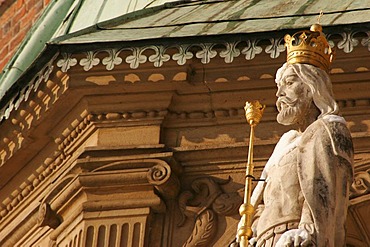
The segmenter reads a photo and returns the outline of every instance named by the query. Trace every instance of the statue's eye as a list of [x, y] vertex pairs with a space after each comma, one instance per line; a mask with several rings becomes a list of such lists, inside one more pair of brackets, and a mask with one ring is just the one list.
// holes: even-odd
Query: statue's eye
[[288, 86], [290, 86], [295, 82], [291, 81], [286, 81], [286, 83], [284, 83]]

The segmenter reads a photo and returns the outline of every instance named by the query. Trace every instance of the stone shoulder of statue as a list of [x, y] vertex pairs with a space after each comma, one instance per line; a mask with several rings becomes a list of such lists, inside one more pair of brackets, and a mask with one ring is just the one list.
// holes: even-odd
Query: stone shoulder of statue
[[353, 153], [354, 153], [352, 140], [350, 132], [343, 117], [336, 115], [327, 115], [317, 120], [309, 126], [307, 128], [303, 134], [301, 139], [300, 144], [301, 149], [308, 145], [308, 144], [314, 140], [317, 142], [323, 143], [329, 147], [330, 146], [334, 155], [338, 156], [345, 159], [352, 170], [353, 157]]

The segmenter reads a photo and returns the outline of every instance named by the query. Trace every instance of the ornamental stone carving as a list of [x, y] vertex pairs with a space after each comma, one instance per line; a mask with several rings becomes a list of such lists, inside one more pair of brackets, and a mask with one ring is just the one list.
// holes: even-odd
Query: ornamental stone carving
[[[103, 52], [109, 54], [101, 62], [105, 65], [107, 70], [112, 70], [116, 65], [120, 65], [124, 61], [129, 65], [131, 69], [137, 69], [140, 65], [149, 61], [156, 67], [162, 67], [163, 64], [171, 60], [177, 61], [178, 65], [184, 65], [186, 61], [192, 59], [195, 55], [203, 64], [207, 64], [218, 55], [224, 59], [225, 63], [231, 63], [241, 54], [245, 55], [245, 60], [250, 60], [254, 59], [256, 55], [261, 54], [263, 50], [274, 59], [278, 58], [285, 48], [282, 43], [283, 37], [268, 37], [269, 43], [264, 48], [258, 45], [262, 41], [259, 39], [237, 40], [228, 42], [218, 43], [185, 44], [164, 46], [164, 45], [121, 48], [117, 48], [89, 51], [86, 52], [86, 58], [82, 58], [79, 62], [73, 56], [73, 54], [61, 53], [62, 57], [58, 60], [57, 65], [63, 72], [67, 72], [70, 68], [79, 64], [86, 72], [101, 63], [96, 55]], [[369, 46], [368, 37], [364, 38], [360, 41], [353, 37], [356, 35], [369, 36], [369, 32], [361, 30], [353, 30], [353, 31], [338, 33], [343, 38], [337, 42], [337, 47], [347, 53], [352, 52], [354, 48], [361, 43], [364, 46]], [[143, 53], [148, 50], [155, 53], [148, 57]], [[224, 46], [225, 48], [218, 52], [215, 46]], [[122, 55], [123, 51], [130, 51], [131, 55]], [[171, 56], [169, 50], [172, 49], [178, 50]], [[329, 43], [335, 47], [334, 41], [330, 40]], [[327, 36], [332, 37], [334, 33]]]
[[362, 171], [355, 174], [354, 179], [354, 181], [351, 187], [350, 188], [350, 198], [354, 198], [357, 197], [370, 193], [370, 170], [365, 170], [367, 171]]
[[163, 197], [171, 199], [175, 199], [179, 192], [180, 187], [180, 183], [176, 175], [173, 174], [169, 165], [163, 161], [150, 168], [147, 174], [147, 178], [149, 183], [153, 185], [154, 185], [157, 190]]
[[179, 205], [181, 213], [181, 217], [177, 227], [181, 228], [185, 223], [185, 221], [194, 219], [195, 221], [192, 233], [191, 234], [183, 245], [183, 247], [200, 246], [211, 246], [217, 231], [217, 224], [218, 226], [217, 217], [220, 216], [225, 216], [236, 215], [242, 200], [238, 193], [228, 193], [224, 192], [221, 186], [229, 182], [231, 180], [223, 180], [210, 177], [202, 177], [194, 180], [191, 185], [193, 191], [185, 191], [180, 194], [179, 199]]
[[38, 223], [40, 227], [44, 226], [48, 226], [54, 229], [58, 227], [56, 226], [59, 226], [61, 222], [60, 217], [55, 213], [57, 212], [53, 211], [48, 203], [42, 203], [39, 208]]

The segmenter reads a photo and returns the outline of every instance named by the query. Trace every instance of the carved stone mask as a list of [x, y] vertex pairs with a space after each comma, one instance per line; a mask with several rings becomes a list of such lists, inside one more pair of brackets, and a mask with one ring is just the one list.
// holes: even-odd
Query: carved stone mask
[[279, 112], [277, 117], [277, 121], [281, 124], [286, 125], [290, 125], [298, 123], [303, 121], [307, 118], [309, 111], [310, 106], [312, 102], [312, 95], [309, 86], [305, 84], [299, 76], [295, 72], [293, 68], [289, 67], [282, 74], [281, 80], [277, 82], [278, 89], [276, 95], [278, 98], [276, 104], [277, 108]]

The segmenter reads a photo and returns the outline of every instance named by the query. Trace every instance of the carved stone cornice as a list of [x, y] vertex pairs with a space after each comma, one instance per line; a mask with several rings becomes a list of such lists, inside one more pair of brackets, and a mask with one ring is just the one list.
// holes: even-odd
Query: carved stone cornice
[[64, 132], [60, 138], [56, 138], [55, 142], [59, 144], [58, 149], [52, 157], [47, 158], [43, 164], [31, 175], [16, 189], [0, 204], [0, 222], [2, 222], [11, 211], [12, 211], [38, 187], [45, 180], [57, 171], [61, 165], [65, 162], [68, 155], [65, 151], [65, 148], [80, 134], [81, 134], [90, 123], [89, 119], [90, 115], [85, 115], [78, 124], [74, 123], [75, 128], [68, 132]]
[[[55, 82], [49, 80], [51, 75], [54, 70], [54, 62], [59, 54], [56, 54], [36, 75], [32, 78], [26, 86], [21, 89], [17, 95], [16, 95], [7, 102], [7, 105], [0, 110], [0, 121], [2, 121], [9, 118], [13, 110], [18, 110], [22, 103], [28, 101], [31, 95], [37, 95], [40, 100], [41, 101], [33, 100], [29, 104], [30, 108], [35, 108], [38, 106], [43, 109], [39, 104], [43, 101], [44, 97], [46, 96], [44, 90], [45, 90], [48, 97], [52, 96], [48, 94], [49, 90], [57, 91], [53, 88], [55, 87]], [[61, 84], [57, 86], [62, 86]], [[40, 87], [41, 84], [42, 90]], [[57, 95], [53, 96], [56, 97]], [[37, 92], [40, 91], [40, 93]], [[25, 113], [22, 114], [25, 115]]]
[[30, 81], [29, 85], [22, 89], [16, 97], [9, 101], [8, 105], [4, 108], [0, 114], [0, 121], [2, 121], [2, 127], [3, 131], [0, 135], [0, 167], [4, 165], [4, 163], [16, 154], [18, 150], [25, 146], [32, 138], [30, 130], [36, 125], [42, 121], [47, 112], [49, 112], [51, 105], [56, 102], [67, 89], [67, 80], [64, 74], [60, 72], [53, 80], [50, 79], [53, 69], [53, 59]]
[[[0, 222], [2, 222], [7, 216], [13, 210], [37, 188], [45, 180], [58, 171], [61, 166], [74, 152], [74, 146], [84, 140], [81, 136], [84, 136], [87, 130], [95, 128], [95, 125], [118, 123], [126, 123], [131, 126], [132, 125], [142, 124], [143, 121], [154, 121], [157, 125], [163, 120], [167, 113], [166, 109], [154, 109], [152, 110], [125, 111], [119, 112], [97, 113], [90, 114], [86, 111], [81, 112], [78, 118], [64, 128], [54, 140], [57, 145], [57, 149], [52, 157], [47, 158], [44, 163], [40, 165], [38, 169], [24, 181], [6, 198], [0, 204]], [[47, 103], [43, 100], [32, 108], [26, 112], [23, 107], [19, 108], [20, 112], [15, 112], [12, 114], [17, 114], [17, 121], [12, 121], [12, 125], [22, 126], [22, 132], [24, 136], [30, 135], [28, 133], [42, 116], [43, 112], [39, 111], [39, 119], [33, 118], [26, 120], [30, 116], [36, 116], [32, 111], [37, 111], [33, 108], [49, 110], [51, 102], [55, 102], [57, 98], [51, 98], [55, 91], [59, 91], [58, 98], [66, 89], [61, 87], [49, 80], [47, 85], [51, 85], [52, 90], [47, 93], [43, 93], [42, 96], [48, 99]], [[21, 148], [24, 138], [20, 138], [19, 134], [14, 136], [13, 141], [4, 143], [11, 147]], [[2, 165], [16, 153], [16, 149], [9, 150], [4, 147], [2, 149], [3, 157], [7, 159], [2, 159]], [[31, 101], [37, 92], [31, 91], [28, 96]], [[40, 96], [40, 92], [45, 92], [45, 88], [36, 94]], [[27, 103], [25, 100], [21, 105]], [[41, 104], [48, 104], [47, 107]], [[63, 86], [66, 82], [61, 83]]]
[[[216, 118], [221, 121], [224, 119], [226, 121], [236, 123], [245, 123], [245, 115], [243, 107], [236, 108], [234, 107], [226, 107], [224, 108], [214, 109], [206, 111], [169, 111], [166, 120], [164, 124], [167, 126], [178, 127], [188, 126], [193, 122], [216, 119]], [[352, 115], [362, 113], [366, 111], [370, 113], [370, 100], [366, 99], [341, 99], [336, 101], [338, 104], [344, 116], [348, 115]], [[263, 121], [276, 121], [277, 110], [275, 105], [268, 105], [267, 104]], [[356, 107], [357, 106], [361, 107], [361, 110], [357, 110]]]
[[[38, 168], [16, 187], [0, 204], [0, 225], [5, 219], [9, 219], [9, 213], [13, 211], [34, 191], [47, 179], [58, 171], [62, 164], [66, 163], [74, 152], [76, 147], [88, 137], [90, 132], [98, 125], [113, 125], [121, 122], [130, 126], [135, 125], [142, 124], [142, 122], [154, 122], [157, 126], [162, 121], [167, 113], [164, 107], [160, 109], [136, 110], [119, 112], [97, 113], [90, 114], [84, 109], [69, 125], [63, 126], [61, 130], [51, 130], [55, 133], [47, 133], [51, 136], [55, 136], [54, 141], [57, 145], [57, 149], [53, 150], [51, 155], [46, 158], [44, 162], [40, 164]], [[30, 90], [29, 94], [20, 102], [17, 111], [13, 111], [10, 116], [12, 120], [3, 122], [3, 128], [9, 132], [3, 131], [2, 136], [9, 134], [13, 137], [3, 137], [1, 163], [0, 167], [16, 154], [17, 150], [28, 145], [25, 144], [25, 137], [33, 134], [32, 131], [37, 124], [43, 119], [46, 113], [58, 99], [68, 89], [68, 80], [63, 73], [59, 72], [60, 81], [56, 80], [55, 81], [48, 80], [46, 85], [39, 85], [37, 92]], [[34, 98], [41, 98], [36, 104]], [[4, 125], [10, 125], [9, 128], [4, 128]]]
[[[185, 65], [192, 59], [198, 59], [203, 64], [208, 64], [216, 58], [223, 59], [226, 64], [235, 63], [235, 59], [245, 55], [245, 60], [251, 60], [263, 52], [276, 59], [284, 49], [279, 39], [270, 39], [268, 46], [260, 40], [252, 40], [223, 43], [184, 44], [173, 46], [148, 46], [142, 47], [88, 51], [85, 58], [71, 53], [62, 55], [59, 60], [54, 58], [4, 107], [0, 114], [3, 130], [0, 136], [0, 166], [4, 165], [11, 158], [23, 147], [27, 147], [32, 139], [32, 131], [44, 118], [56, 102], [69, 88], [69, 76], [67, 72], [73, 75], [74, 71], [69, 69], [81, 66], [80, 72], [88, 74], [98, 65], [108, 71], [119, 70], [118, 66], [127, 63], [130, 71], [141, 67], [145, 63], [155, 67], [161, 67], [173, 60], [172, 64]], [[227, 104], [224, 108], [215, 107], [207, 110], [190, 107], [191, 111], [164, 105], [160, 107], [148, 106], [147, 108], [138, 110], [111, 109], [92, 112], [86, 111], [71, 123], [64, 122], [63, 131], [58, 132], [53, 130], [51, 135], [57, 145], [53, 154], [35, 167], [35, 171], [17, 186], [0, 204], [0, 225], [7, 225], [26, 203], [30, 201], [30, 196], [45, 188], [46, 181], [62, 167], [74, 153], [74, 148], [83, 141], [82, 137], [90, 127], [94, 129], [96, 124], [105, 127], [109, 125], [129, 126], [142, 123], [157, 124], [163, 122], [163, 126], [167, 128], [177, 128], [193, 126], [203, 126], [209, 123], [221, 125], [227, 123], [245, 123], [244, 110]], [[215, 163], [204, 165], [204, 161], [220, 154], [221, 149], [224, 155], [224, 160], [230, 159], [232, 163], [243, 162], [242, 157], [246, 158], [244, 151], [247, 144], [238, 142], [239, 145], [213, 149], [212, 144], [200, 150], [203, 143], [192, 146], [173, 148], [175, 156], [189, 158], [189, 175], [195, 175], [210, 171], [215, 173]], [[179, 182], [173, 171], [172, 167], [169, 171], [168, 159], [162, 154], [151, 154], [149, 158], [165, 160], [165, 163], [147, 165], [142, 173], [146, 177], [143, 181], [153, 187], [163, 199], [174, 199], [179, 191]], [[362, 32], [341, 33], [342, 40], [335, 44], [345, 52], [352, 52], [354, 48], [361, 45], [370, 49], [370, 32]], [[338, 103], [345, 114], [361, 114], [365, 111], [369, 112], [370, 101], [359, 97], [355, 99], [339, 99]], [[355, 174], [355, 182], [351, 189], [351, 198], [356, 198], [370, 193], [369, 188], [370, 184], [369, 171]], [[49, 208], [45, 204], [40, 210], [45, 217], [40, 220], [41, 224], [45, 224], [54, 227], [58, 224], [56, 220], [57, 216], [53, 215], [55, 204]], [[263, 139], [257, 146], [256, 150], [264, 148], [263, 155], [270, 151], [276, 141], [272, 132], [269, 139]], [[208, 213], [199, 218], [200, 222], [214, 222], [216, 209], [208, 207]], [[265, 120], [269, 121], [275, 118], [275, 107], [270, 105]], [[242, 170], [241, 166], [229, 165], [221, 161], [218, 172], [227, 166], [229, 170], [237, 168], [238, 172]], [[196, 160], [191, 157], [193, 152], [201, 155], [202, 160]], [[207, 83], [207, 87], [222, 82], [214, 80]], [[105, 206], [103, 204], [86, 205], [91, 208]], [[119, 165], [124, 166], [134, 162], [126, 160]], [[80, 164], [84, 171], [99, 172], [90, 170]], [[186, 76], [182, 76], [181, 84], [186, 81]], [[237, 158], [230, 156], [237, 151]], [[148, 154], [144, 154], [140, 157], [148, 158]], [[102, 166], [96, 162], [93, 167]], [[269, 81], [274, 76], [268, 74]], [[125, 159], [134, 159], [130, 156]], [[258, 75], [263, 80], [263, 75]], [[202, 157], [202, 152], [207, 154]], [[360, 36], [365, 38], [356, 38]]]
[[59, 152], [54, 158], [50, 158], [45, 160], [44, 164], [41, 165], [39, 170], [32, 174], [17, 188], [5, 199], [1, 202], [0, 207], [0, 223], [6, 219], [12, 211], [20, 205], [22, 201], [26, 199], [30, 196], [31, 192], [38, 188], [46, 178], [47, 178], [56, 171], [66, 158], [64, 154]]
[[[110, 117], [114, 113], [109, 113], [105, 114], [82, 114], [83, 117], [73, 123], [64, 130], [61, 136], [55, 139], [55, 141], [58, 145], [58, 150], [55, 150], [55, 156], [46, 159], [44, 163], [30, 176], [0, 204], [0, 224], [8, 215], [12, 211], [48, 178], [60, 169], [61, 166], [68, 161], [72, 154], [72, 147], [76, 141], [82, 141], [80, 136], [84, 134], [86, 130], [93, 127], [92, 123], [97, 124], [105, 121], [114, 119], [118, 121], [126, 121], [126, 117]], [[159, 160], [155, 162], [146, 161], [148, 165], [153, 164], [148, 173], [148, 180], [152, 182], [159, 192], [166, 192], [166, 197], [172, 197], [177, 196], [179, 183], [172, 173], [168, 165], [166, 165], [164, 161]], [[129, 113], [135, 116], [136, 119], [142, 119], [147, 117], [151, 118], [154, 115], [149, 113], [137, 115], [134, 113]], [[164, 154], [152, 155], [150, 156], [154, 158], [159, 157], [169, 161], [171, 158]], [[135, 155], [133, 156], [128, 156], [129, 161], [123, 161], [119, 164], [128, 163], [136, 163], [131, 159], [135, 159]], [[138, 158], [142, 159], [148, 155], [144, 154]], [[79, 162], [78, 165], [83, 167], [84, 162]], [[178, 172], [181, 170], [177, 167], [174, 171]], [[99, 165], [95, 164], [93, 167], [97, 168]], [[91, 162], [93, 162], [94, 158], [90, 158]], [[163, 119], [162, 114], [159, 118]], [[161, 114], [160, 112], [156, 112], [156, 114]], [[142, 161], [138, 162], [143, 165]], [[122, 114], [119, 116], [123, 116], [126, 114]], [[99, 169], [101, 170], [105, 168], [104, 167]], [[81, 169], [86, 170], [84, 167]]]

